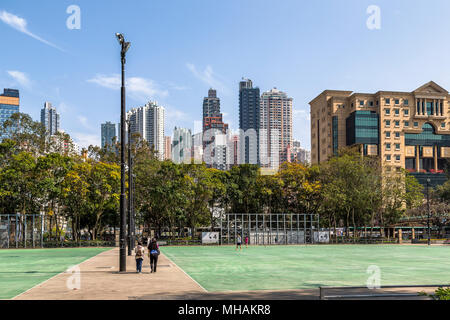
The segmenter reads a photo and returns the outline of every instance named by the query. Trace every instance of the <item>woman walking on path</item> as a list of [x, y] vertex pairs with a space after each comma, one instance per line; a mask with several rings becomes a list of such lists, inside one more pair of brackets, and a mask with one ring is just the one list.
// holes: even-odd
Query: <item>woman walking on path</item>
[[150, 259], [150, 265], [151, 269], [150, 273], [156, 272], [157, 268], [157, 263], [160, 252], [159, 246], [155, 238], [153, 238], [149, 244], [148, 247]]
[[144, 256], [144, 247], [143, 247], [141, 242], [138, 242], [138, 245], [135, 250], [136, 266], [137, 273], [141, 273], [142, 271], [142, 267]]

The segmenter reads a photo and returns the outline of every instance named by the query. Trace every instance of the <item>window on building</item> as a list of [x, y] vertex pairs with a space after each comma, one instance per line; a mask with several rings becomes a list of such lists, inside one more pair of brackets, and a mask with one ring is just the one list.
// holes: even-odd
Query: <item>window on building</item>
[[400, 161], [401, 157], [400, 155], [396, 155], [396, 161]]
[[391, 161], [391, 155], [386, 155], [386, 161]]
[[427, 102], [426, 105], [426, 111], [428, 115], [433, 115], [433, 109], [434, 111], [433, 104], [435, 103], [431, 102]]
[[390, 115], [390, 109], [385, 109], [385, 113], [386, 115]]
[[388, 143], [386, 145], [386, 150], [391, 150], [391, 145], [392, 144]]
[[373, 101], [370, 101], [369, 103], [369, 107], [370, 105], [371, 107], [374, 105]]
[[409, 103], [408, 99], [404, 99], [403, 101], [405, 106], [408, 106], [409, 104]]
[[395, 109], [395, 111], [394, 109], [395, 115], [399, 115], [400, 114], [400, 110], [399, 109]]
[[386, 98], [385, 100], [385, 104], [389, 105], [390, 103], [390, 98]]
[[441, 124], [441, 128], [445, 128], [445, 123], [443, 121]]
[[395, 132], [395, 136], [396, 138], [400, 138], [400, 132]]
[[333, 151], [334, 155], [337, 155], [338, 151], [338, 117], [336, 116], [335, 115], [332, 119], [332, 126], [333, 144]]
[[409, 121], [404, 121], [404, 125], [405, 127], [409, 127]]
[[366, 111], [360, 110], [352, 113], [346, 120], [346, 143], [348, 146], [356, 144], [379, 144], [379, 115], [374, 111]]
[[395, 99], [395, 105], [399, 105], [400, 104], [400, 100], [399, 99]]
[[385, 123], [386, 127], [390, 127], [390, 120], [386, 120]]
[[364, 105], [364, 101], [362, 99], [360, 102], [360, 106], [363, 106]]
[[395, 121], [395, 126], [398, 127], [399, 127], [400, 123], [400, 121]]
[[386, 133], [386, 138], [390, 138], [391, 137], [391, 133], [389, 131], [386, 131], [385, 135]]
[[409, 109], [405, 109], [404, 111], [404, 115], [407, 116], [409, 115]]
[[414, 122], [414, 127], [418, 127], [419, 125], [419, 123], [418, 122]]
[[395, 144], [395, 148], [396, 150], [400, 150], [400, 144]]

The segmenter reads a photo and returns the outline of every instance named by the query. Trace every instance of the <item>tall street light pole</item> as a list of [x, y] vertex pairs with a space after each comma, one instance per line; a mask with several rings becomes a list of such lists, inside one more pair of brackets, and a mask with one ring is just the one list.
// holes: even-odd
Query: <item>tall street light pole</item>
[[122, 75], [121, 98], [121, 183], [120, 206], [120, 238], [119, 243], [120, 247], [119, 272], [126, 272], [126, 225], [127, 223], [126, 218], [125, 203], [126, 199], [125, 190], [125, 121], [126, 117], [125, 112], [125, 72], [126, 54], [131, 44], [125, 41], [123, 34], [116, 33], [116, 36], [121, 46], [121, 57]]
[[136, 230], [135, 223], [135, 210], [134, 205], [135, 185], [135, 178], [136, 178], [135, 174], [132, 174], [131, 185], [132, 183], [131, 196], [131, 236], [132, 234], [131, 245], [133, 249], [135, 246], [135, 242], [136, 238], [135, 234]]
[[132, 187], [133, 179], [132, 175], [133, 169], [131, 147], [131, 121], [127, 120], [128, 128], [128, 183], [128, 256], [131, 256], [133, 248], [134, 248], [133, 243], [134, 234], [133, 229], [133, 215], [132, 211], [133, 193]]
[[431, 244], [431, 239], [430, 222], [430, 212], [429, 195], [429, 187], [430, 179], [428, 178], [426, 182], [427, 203], [427, 217], [428, 241], [428, 246], [432, 245]]

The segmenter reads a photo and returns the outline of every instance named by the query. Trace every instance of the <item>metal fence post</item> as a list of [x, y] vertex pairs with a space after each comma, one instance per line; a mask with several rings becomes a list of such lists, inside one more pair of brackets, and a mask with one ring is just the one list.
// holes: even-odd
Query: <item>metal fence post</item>
[[24, 235], [24, 248], [26, 248], [27, 242], [26, 244], [27, 238], [27, 216], [25, 213], [24, 218], [24, 223], [23, 227]]
[[220, 245], [222, 245], [222, 239], [223, 235], [222, 231], [223, 223], [222, 225], [223, 221], [223, 217], [221, 213], [220, 218], [220, 235], [219, 242], [220, 240]]
[[256, 242], [259, 246], [259, 241], [258, 226], [258, 214], [255, 215], [256, 223]]
[[41, 222], [40, 235], [41, 248], [45, 247], [43, 245], [43, 241], [44, 225], [44, 217], [46, 217], [42, 214], [40, 215], [41, 219], [40, 218]]
[[8, 236], [7, 247], [9, 250], [10, 246], [11, 230], [10, 216], [8, 213], [7, 217], [8, 223]]
[[304, 224], [303, 222], [304, 234], [304, 243], [307, 244], [306, 229], [306, 214], [303, 214], [303, 220]]
[[34, 233], [35, 227], [35, 216], [33, 213], [32, 220], [32, 245], [34, 249], [35, 247], [35, 231]]
[[16, 214], [15, 217], [15, 243], [17, 249], [18, 247], [18, 214]]

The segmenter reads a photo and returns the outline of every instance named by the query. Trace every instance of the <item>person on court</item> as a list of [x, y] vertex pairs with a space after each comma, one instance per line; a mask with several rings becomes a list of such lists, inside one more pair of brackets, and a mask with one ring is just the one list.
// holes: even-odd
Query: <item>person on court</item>
[[156, 273], [157, 268], [158, 256], [160, 255], [160, 251], [158, 243], [157, 244], [156, 238], [153, 238], [149, 244], [148, 248], [149, 252], [150, 260], [150, 265], [151, 269], [150, 273]]
[[248, 248], [249, 238], [247, 235], [245, 238], [245, 242], [246, 248]]
[[135, 250], [136, 268], [138, 274], [142, 272], [142, 266], [144, 258], [144, 247], [143, 247], [141, 242], [138, 242], [138, 245]]
[[237, 238], [236, 246], [236, 250], [238, 250], [239, 247], [239, 250], [242, 250], [241, 244], [242, 246], [242, 240], [241, 235], [238, 235]]

